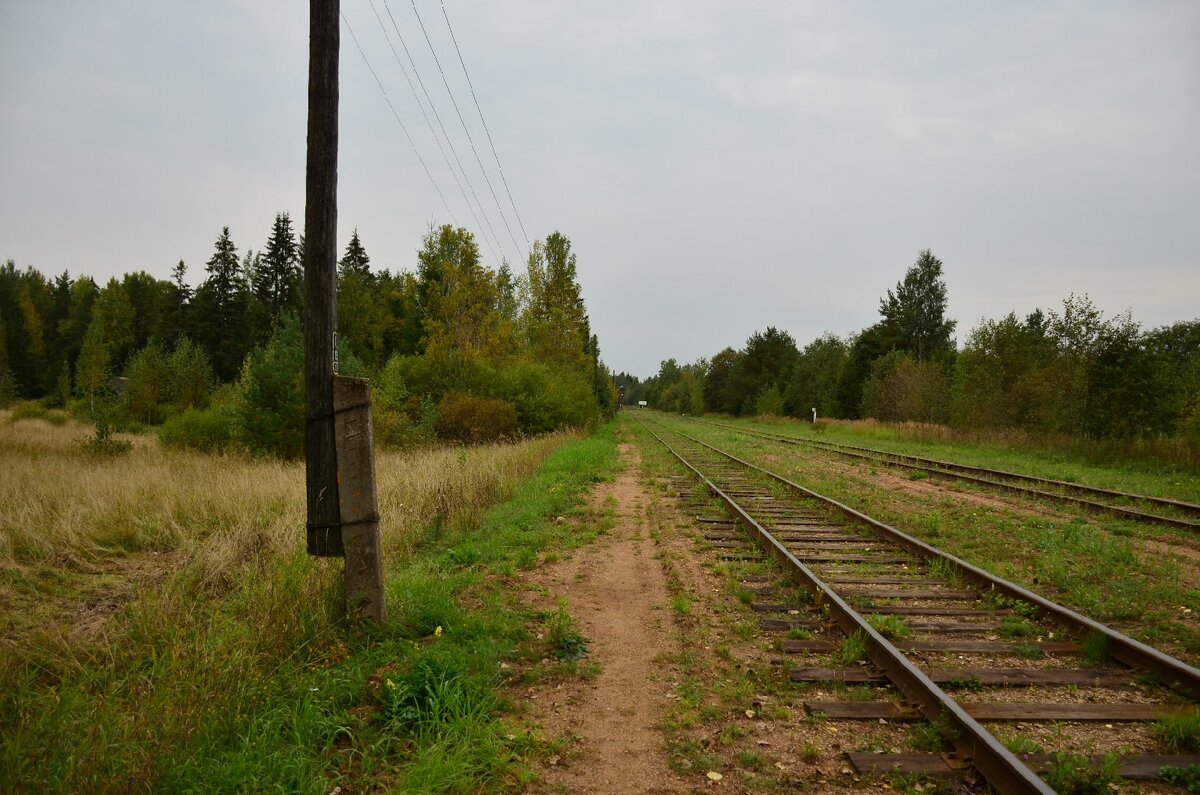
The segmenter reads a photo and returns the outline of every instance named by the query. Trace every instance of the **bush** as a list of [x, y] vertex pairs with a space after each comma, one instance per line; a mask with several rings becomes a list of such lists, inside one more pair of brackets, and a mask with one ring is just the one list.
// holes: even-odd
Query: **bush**
[[235, 436], [234, 420], [227, 408], [220, 406], [215, 406], [207, 409], [188, 408], [182, 414], [168, 419], [161, 427], [158, 434], [160, 441], [167, 446], [213, 453], [225, 451], [232, 446]]
[[164, 415], [163, 405], [167, 402], [170, 373], [168, 356], [157, 343], [151, 342], [131, 358], [124, 372], [128, 382], [124, 397], [123, 408], [127, 418], [143, 423], [156, 424], [162, 422]]
[[17, 387], [15, 379], [10, 371], [6, 368], [0, 368], [0, 408], [6, 407], [16, 400], [17, 394]]
[[304, 359], [303, 341], [298, 321], [294, 317], [289, 319], [266, 346], [255, 350], [247, 359], [238, 383], [239, 399], [235, 406], [240, 441], [251, 451], [295, 458], [302, 454], [304, 441], [304, 392], [303, 381]]
[[202, 349], [184, 338], [177, 345], [169, 360], [169, 368], [168, 391], [172, 405], [180, 412], [189, 408], [204, 408], [208, 403], [214, 377], [208, 358]]
[[572, 427], [585, 427], [596, 419], [598, 412], [595, 396], [587, 379], [576, 373], [529, 361], [519, 361], [496, 374], [493, 394], [515, 406], [521, 430], [527, 433], [540, 433]]
[[469, 443], [476, 443], [496, 440], [514, 435], [518, 426], [518, 419], [515, 407], [507, 401], [480, 397], [466, 392], [453, 392], [446, 395], [438, 404], [436, 426], [438, 434], [443, 437]]

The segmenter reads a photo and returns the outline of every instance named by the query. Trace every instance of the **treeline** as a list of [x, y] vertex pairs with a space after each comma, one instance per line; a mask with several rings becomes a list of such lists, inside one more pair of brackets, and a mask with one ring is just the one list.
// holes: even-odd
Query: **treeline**
[[969, 332], [960, 349], [954, 337], [955, 322], [946, 318], [947, 296], [941, 261], [925, 249], [901, 281], [880, 300], [880, 321], [845, 339], [829, 333], [800, 348], [787, 332], [772, 327], [751, 336], [740, 350], [728, 348], [692, 364], [680, 365], [673, 359], [662, 362], [658, 374], [644, 382], [623, 372], [616, 377], [628, 404], [647, 399], [652, 406], [679, 413], [720, 412], [735, 415], [780, 415], [811, 418], [814, 407], [819, 417], [936, 423], [967, 429], [1004, 428], [1093, 439], [1180, 437], [1200, 450], [1200, 319], [1146, 330], [1126, 313], [1106, 319], [1087, 296], [1068, 296], [1061, 308], [983, 321]]
[[[217, 239], [202, 282], [193, 290], [181, 260], [166, 281], [139, 270], [101, 286], [88, 277], [46, 276], [31, 267], [20, 271], [11, 259], [0, 268], [0, 406], [22, 398], [122, 425], [162, 425], [162, 437], [170, 442], [214, 449], [240, 446], [288, 455], [298, 455], [302, 445], [302, 247], [287, 213], [278, 214], [264, 248], [240, 255], [226, 227]], [[472, 442], [587, 424], [615, 406], [615, 393], [586, 314], [569, 239], [557, 232], [532, 245], [525, 274], [516, 277], [505, 263], [496, 270], [483, 265], [473, 233], [449, 225], [431, 229], [421, 242], [414, 271], [375, 271], [356, 230], [338, 264], [339, 372], [373, 377], [377, 432], [383, 443], [407, 444], [436, 436]]]

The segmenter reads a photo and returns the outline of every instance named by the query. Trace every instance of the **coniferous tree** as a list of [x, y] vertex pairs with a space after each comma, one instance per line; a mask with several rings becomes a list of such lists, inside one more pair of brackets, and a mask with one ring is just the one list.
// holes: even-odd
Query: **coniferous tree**
[[369, 267], [370, 259], [362, 245], [356, 227], [353, 231], [345, 253], [338, 264], [338, 274], [341, 279], [347, 275], [353, 273], [360, 275], [364, 280], [370, 281], [372, 274]]
[[198, 337], [209, 356], [219, 378], [224, 381], [232, 380], [239, 373], [244, 355], [253, 346], [245, 327], [248, 288], [235, 246], [230, 238], [228, 226], [224, 228], [215, 245], [214, 253], [205, 265], [208, 276], [197, 292], [195, 302]]
[[186, 265], [182, 259], [173, 267], [170, 281], [164, 284], [160, 320], [156, 335], [159, 339], [172, 346], [191, 333], [189, 322], [189, 308], [192, 297], [192, 290], [186, 279]]
[[284, 314], [290, 310], [299, 308], [299, 294], [301, 277], [300, 264], [300, 252], [289, 215], [285, 211], [275, 217], [271, 234], [254, 271], [252, 285], [254, 296], [264, 310], [271, 328], [277, 328]]

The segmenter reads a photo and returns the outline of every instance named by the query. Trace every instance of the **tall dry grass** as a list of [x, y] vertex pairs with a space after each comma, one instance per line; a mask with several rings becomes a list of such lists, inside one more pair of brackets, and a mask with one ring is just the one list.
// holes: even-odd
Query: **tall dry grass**
[[[303, 463], [163, 450], [154, 439], [135, 437], [132, 451], [115, 457], [85, 453], [86, 426], [12, 417], [0, 411], [0, 690], [0, 781], [38, 763], [55, 764], [54, 743], [80, 743], [69, 767], [42, 780], [64, 789], [106, 789], [116, 781], [151, 781], [156, 757], [186, 741], [213, 711], [243, 703], [268, 686], [273, 671], [313, 652], [335, 624], [339, 610], [340, 561], [312, 559], [305, 554]], [[508, 494], [569, 436], [558, 435], [510, 445], [380, 454], [376, 462], [386, 564], [401, 559], [433, 528], [470, 521]], [[113, 743], [134, 744], [134, 756], [106, 753]]]

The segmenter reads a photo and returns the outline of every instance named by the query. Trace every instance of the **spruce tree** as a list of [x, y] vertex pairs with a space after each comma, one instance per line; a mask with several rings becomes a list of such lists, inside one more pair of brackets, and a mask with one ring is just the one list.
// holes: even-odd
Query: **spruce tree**
[[244, 355], [252, 346], [253, 341], [245, 331], [248, 288], [237, 253], [236, 247], [230, 239], [228, 226], [224, 228], [216, 243], [214, 253], [205, 265], [208, 276], [197, 292], [195, 302], [195, 316], [199, 340], [209, 355], [219, 379], [232, 380], [239, 372]]
[[300, 252], [290, 218], [286, 211], [276, 215], [270, 236], [254, 271], [252, 287], [255, 297], [264, 309], [272, 328], [277, 328], [283, 315], [291, 308], [297, 308], [301, 276], [300, 263]]
[[345, 278], [350, 274], [357, 274], [367, 281], [371, 279], [372, 274], [369, 268], [369, 257], [362, 245], [356, 228], [355, 228], [344, 255], [339, 262], [338, 267], [339, 278]]

